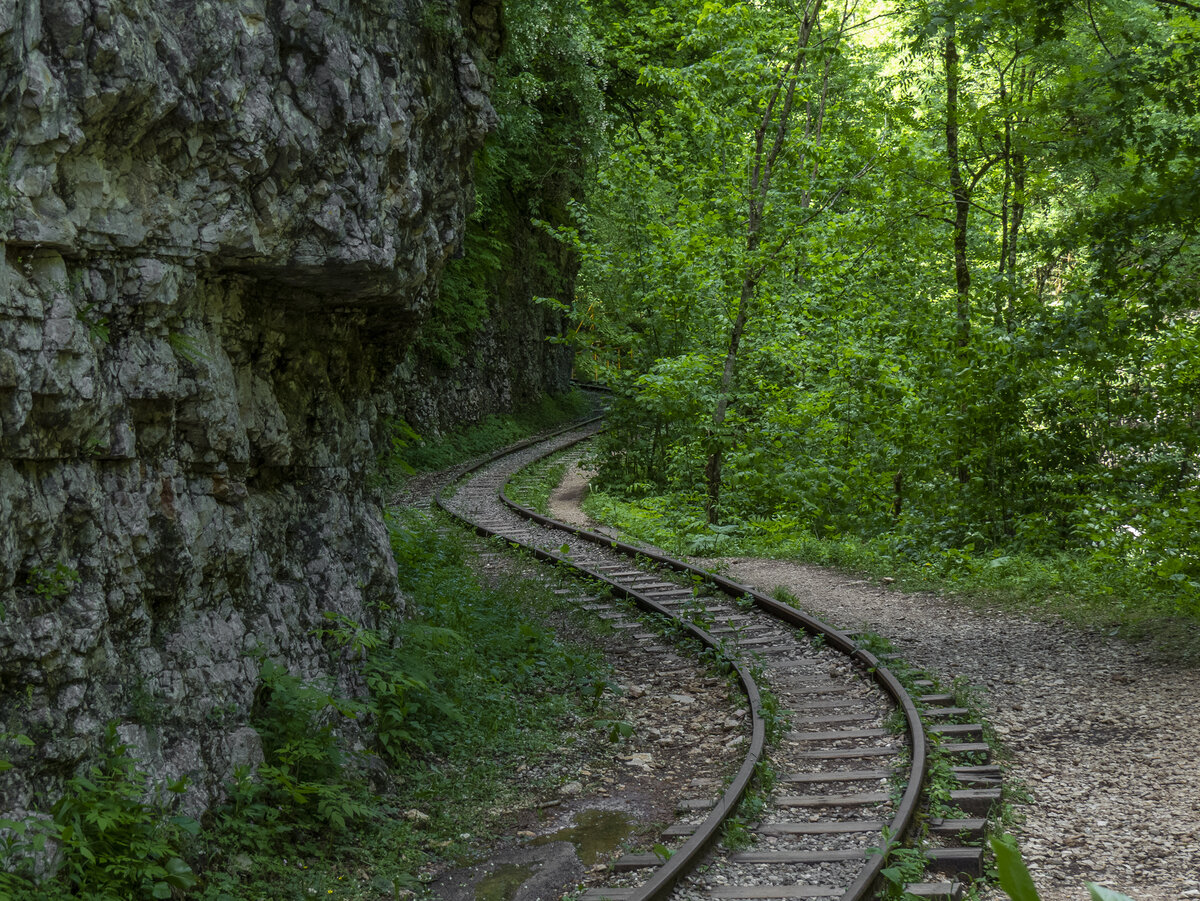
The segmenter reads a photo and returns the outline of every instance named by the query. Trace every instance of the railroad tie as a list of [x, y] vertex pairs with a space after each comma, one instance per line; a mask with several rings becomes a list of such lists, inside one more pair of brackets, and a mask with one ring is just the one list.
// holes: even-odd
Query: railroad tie
[[788, 796], [778, 796], [772, 801], [776, 806], [784, 808], [855, 807], [870, 806], [886, 803], [892, 799], [888, 792], [861, 792], [853, 794], [810, 795]]
[[837, 730], [809, 732], [790, 732], [785, 735], [785, 739], [792, 742], [803, 742], [853, 740], [884, 737], [891, 734], [887, 729], [879, 728], [865, 728], [861, 729]]
[[938, 706], [927, 710], [923, 713], [926, 719], [947, 719], [955, 717], [961, 717], [969, 715], [970, 711], [965, 708], [949, 706]]
[[969, 738], [982, 738], [982, 725], [978, 723], [943, 723], [926, 725], [926, 731], [930, 734], [958, 739]]
[[960, 901], [965, 891], [965, 886], [957, 882], [944, 881], [944, 882], [916, 883], [910, 884], [905, 887], [905, 892], [930, 901]]
[[931, 818], [928, 823], [928, 827], [931, 834], [949, 838], [960, 838], [966, 841], [981, 841], [984, 837], [987, 826], [987, 820], [983, 818], [963, 818], [959, 819]]
[[[552, 531], [553, 524], [530, 526], [527, 521], [541, 519], [527, 510], [507, 511], [497, 496], [511, 475], [536, 457], [565, 447], [590, 433], [576, 428], [528, 445], [517, 457], [499, 457], [469, 476], [452, 501], [439, 500], [449, 511], [473, 524], [501, 531], [507, 544], [523, 544], [537, 553], [561, 558], [564, 541], [571, 547], [566, 564], [601, 577], [665, 609], [678, 620], [696, 619], [745, 665], [757, 659], [775, 684], [770, 686], [795, 725], [775, 756], [780, 788], [801, 793], [776, 795], [757, 824], [747, 826], [755, 835], [802, 839], [795, 850], [762, 847], [729, 855], [731, 870], [712, 869], [688, 882], [692, 890], [716, 899], [843, 899], [848, 885], [799, 884], [842, 880], [825, 870], [806, 875], [803, 867], [841, 861], [833, 871], [879, 868], [883, 860], [865, 849], [881, 843], [886, 820], [899, 816], [911, 800], [893, 812], [890, 792], [880, 791], [901, 761], [907, 738], [875, 726], [898, 701], [909, 702], [886, 668], [872, 672], [855, 665], [830, 665], [831, 654], [839, 654], [842, 633], [728, 580], [712, 579], [648, 550], [635, 556], [614, 541]], [[921, 705], [938, 724], [927, 727], [930, 734], [948, 741], [941, 747], [961, 746], [960, 756], [961, 801], [973, 811], [993, 802], [998, 773], [980, 765], [978, 726], [948, 721], [967, 717], [950, 696], [939, 696], [931, 680]], [[625, 854], [615, 864], [616, 871], [651, 871], [641, 887], [592, 888], [581, 896], [582, 901], [642, 901], [650, 890], [681, 877], [699, 860], [685, 847], [668, 860], [646, 853]], [[732, 812], [732, 787], [697, 784], [688, 792], [708, 796], [682, 799], [679, 810], [704, 823], [679, 823], [660, 833], [663, 841], [706, 836], [720, 818], [707, 811]], [[627, 610], [591, 594], [574, 600], [644, 647], [661, 639]], [[930, 865], [951, 873], [970, 872], [971, 852], [954, 849], [935, 856]], [[758, 879], [796, 884], [750, 885], [744, 865], [793, 867]], [[912, 885], [913, 894], [955, 901], [956, 882], [926, 884], [947, 886], [945, 893]], [[938, 835], [960, 835], [976, 820], [938, 821]], [[742, 676], [744, 689], [752, 699], [750, 719], [762, 735], [752, 677]], [[830, 647], [822, 651], [809, 644], [808, 633], [827, 635]], [[563, 598], [578, 593], [564, 587], [554, 592]], [[682, 584], [666, 574], [670, 570], [682, 573]], [[675, 650], [655, 644], [651, 648], [670, 655]], [[813, 815], [816, 821], [778, 822]], [[628, 653], [644, 653], [627, 640]], [[818, 772], [802, 772], [810, 766], [825, 768]], [[863, 901], [861, 893], [845, 901]]]
[[728, 899], [728, 901], [750, 901], [754, 899], [800, 899], [841, 897], [844, 893], [844, 888], [819, 885], [759, 885], [757, 886], [725, 886], [712, 888], [707, 893], [709, 897], [716, 899]]
[[837, 782], [847, 782], [876, 781], [888, 779], [894, 774], [895, 769], [887, 769], [850, 770], [840, 771], [828, 771], [813, 773], [804, 773], [784, 774], [777, 777], [777, 782], [785, 784], [813, 784]]

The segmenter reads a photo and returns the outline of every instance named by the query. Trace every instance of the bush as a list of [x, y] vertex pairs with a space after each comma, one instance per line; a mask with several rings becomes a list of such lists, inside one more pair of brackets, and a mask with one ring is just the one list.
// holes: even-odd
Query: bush
[[[181, 856], [185, 836], [198, 832], [199, 825], [191, 818], [172, 814], [169, 800], [149, 790], [146, 776], [117, 735], [115, 724], [110, 723], [103, 734], [101, 761], [67, 781], [65, 792], [51, 808], [49, 820], [30, 819], [20, 823], [0, 822], [0, 827], [12, 830], [0, 850], [0, 890], [15, 901], [58, 897], [68, 894], [96, 901], [127, 901], [132, 898], [169, 898], [196, 885], [196, 878]], [[56, 847], [45, 880], [35, 874], [35, 857], [47, 847]], [[184, 779], [166, 786], [168, 794], [179, 795], [187, 787]]]

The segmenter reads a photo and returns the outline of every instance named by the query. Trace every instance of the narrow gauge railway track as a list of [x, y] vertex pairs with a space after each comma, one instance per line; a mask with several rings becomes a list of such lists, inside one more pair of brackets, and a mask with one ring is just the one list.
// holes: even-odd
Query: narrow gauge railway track
[[[868, 898], [879, 889], [886, 858], [875, 849], [901, 846], [917, 816], [928, 757], [927, 729], [912, 698], [886, 664], [847, 634], [771, 597], [678, 560], [555, 521], [512, 502], [503, 490], [508, 479], [525, 466], [585, 441], [601, 427], [596, 419], [548, 436], [521, 443], [464, 472], [454, 493], [440, 492], [437, 503], [482, 534], [501, 537], [542, 559], [572, 568], [608, 587], [611, 593], [673, 622], [679, 632], [719, 651], [731, 665], [749, 702], [751, 734], [739, 772], [719, 797], [681, 798], [678, 821], [663, 833], [663, 844], [678, 846], [666, 861], [655, 855], [625, 855], [614, 864], [622, 884], [588, 891], [582, 901], [651, 901], [675, 894], [679, 899], [837, 898], [848, 901]], [[754, 843], [746, 850], [709, 852], [745, 793], [760, 760], [775, 774], [775, 789], [747, 829]], [[758, 679], [766, 681], [792, 730], [764, 757], [766, 724]], [[980, 865], [978, 849], [949, 848], [925, 851], [933, 871], [976, 873]], [[941, 745], [946, 752], [982, 753], [987, 746], [954, 740], [976, 736], [978, 724], [928, 726], [951, 743]], [[612, 605], [592, 603], [586, 606], [651, 647], [662, 641]], [[953, 899], [959, 890], [957, 881], [908, 884], [909, 893]], [[982, 829], [980, 820], [931, 821], [932, 831], [951, 835]], [[960, 801], [991, 799], [996, 789], [957, 792]], [[990, 767], [962, 767], [961, 775], [991, 779]], [[950, 696], [925, 695], [924, 705], [948, 705]], [[698, 586], [717, 592], [701, 598]], [[901, 733], [887, 727], [903, 721]]]

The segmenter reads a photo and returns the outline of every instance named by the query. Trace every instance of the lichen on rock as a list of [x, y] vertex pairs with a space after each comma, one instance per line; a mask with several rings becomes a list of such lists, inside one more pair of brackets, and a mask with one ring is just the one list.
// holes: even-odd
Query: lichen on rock
[[[18, 0], [0, 6], [0, 166], [0, 502], [0, 730], [25, 732], [37, 741], [0, 780], [0, 811], [27, 810], [87, 758], [104, 723], [115, 720], [147, 769], [163, 779], [191, 774], [197, 808], [216, 798], [235, 767], [262, 754], [248, 721], [260, 655], [274, 657], [305, 678], [328, 680], [349, 694], [362, 690], [354, 670], [320, 636], [326, 610], [369, 623], [380, 606], [402, 606], [371, 468], [386, 441], [381, 424], [390, 416], [445, 424], [458, 405], [479, 416], [513, 399], [509, 378], [478, 366], [433, 385], [410, 353], [445, 262], [463, 246], [474, 154], [495, 124], [484, 73], [501, 40], [499, 0], [453, 3], [436, 0]], [[526, 384], [563, 380], [562, 362], [525, 351], [506, 364]]]

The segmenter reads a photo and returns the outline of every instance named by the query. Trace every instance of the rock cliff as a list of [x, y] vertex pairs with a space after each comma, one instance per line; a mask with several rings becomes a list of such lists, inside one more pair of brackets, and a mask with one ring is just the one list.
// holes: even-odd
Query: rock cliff
[[25, 810], [88, 756], [104, 723], [115, 719], [150, 771], [164, 777], [193, 774], [196, 806], [212, 798], [238, 763], [254, 763], [261, 750], [247, 722], [260, 656], [270, 655], [306, 678], [328, 678], [353, 691], [355, 675], [319, 637], [326, 610], [369, 623], [374, 609], [401, 604], [380, 505], [370, 477], [391, 416], [438, 427], [564, 382], [562, 359], [545, 353], [542, 332], [556, 325], [528, 304], [473, 336], [472, 367], [436, 374], [411, 353], [445, 261], [461, 249], [470, 204], [472, 157], [496, 122], [483, 74], [500, 43], [500, 0], [13, 0], [0, 5], [0, 167], [0, 546], [0, 732], [25, 732], [37, 742], [0, 781], [0, 811]]

